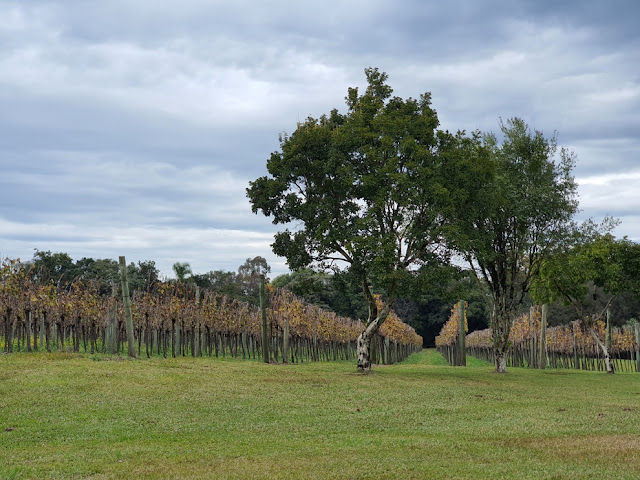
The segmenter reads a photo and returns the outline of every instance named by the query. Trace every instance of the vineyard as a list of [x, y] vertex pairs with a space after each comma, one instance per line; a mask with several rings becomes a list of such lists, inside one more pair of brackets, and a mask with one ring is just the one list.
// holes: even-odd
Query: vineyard
[[[542, 331], [541, 312], [540, 308], [532, 308], [529, 314], [524, 314], [515, 320], [510, 331], [509, 340], [511, 345], [507, 355], [507, 365], [514, 367], [548, 368], [563, 368], [604, 371], [605, 365], [601, 349], [593, 337], [580, 328], [579, 322], [544, 329], [545, 343], [541, 345]], [[640, 372], [640, 362], [638, 324], [634, 329], [629, 326], [622, 328], [612, 328], [609, 349], [612, 363], [616, 371], [633, 371]], [[459, 315], [457, 305], [436, 339], [436, 348], [453, 365], [457, 350], [459, 326]], [[471, 332], [465, 339], [467, 354], [489, 361], [494, 362], [492, 333], [490, 329]], [[595, 323], [594, 329], [601, 342], [607, 342], [606, 324], [600, 320]]]
[[[46, 350], [114, 354], [120, 354], [128, 350], [124, 308], [120, 291], [114, 286], [112, 296], [101, 296], [93, 285], [76, 281], [60, 289], [52, 284], [37, 286], [17, 261], [6, 260], [3, 264], [0, 288], [0, 338], [5, 352]], [[185, 284], [175, 283], [162, 283], [152, 292], [134, 291], [131, 297], [131, 308], [137, 355], [235, 357], [254, 360], [263, 356], [263, 346], [260, 308]], [[355, 358], [356, 340], [363, 328], [363, 324], [304, 302], [287, 291], [268, 288], [268, 349], [271, 362], [289, 362], [350, 360]], [[379, 331], [371, 346], [373, 363], [391, 364], [402, 360], [412, 353], [421, 349], [422, 339], [412, 328], [402, 322], [395, 314], [391, 314]]]

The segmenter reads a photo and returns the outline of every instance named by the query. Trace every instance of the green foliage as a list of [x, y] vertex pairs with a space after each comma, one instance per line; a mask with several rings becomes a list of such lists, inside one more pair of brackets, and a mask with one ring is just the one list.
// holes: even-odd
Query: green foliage
[[252, 259], [248, 257], [243, 264], [239, 266], [236, 280], [240, 288], [244, 300], [249, 301], [254, 304], [259, 303], [259, 288], [260, 276], [265, 275], [266, 282], [270, 281], [266, 275], [272, 271], [265, 258], [261, 256], [257, 256]]
[[311, 269], [300, 269], [289, 274], [285, 274], [277, 277], [271, 282], [274, 287], [285, 288], [306, 301], [337, 313], [342, 316], [358, 319], [365, 319], [367, 315], [367, 304], [362, 295], [361, 287], [352, 276], [345, 273], [334, 273], [318, 272]]
[[494, 345], [498, 352], [504, 352], [508, 347], [509, 328], [517, 311], [525, 301], [532, 281], [538, 273], [542, 261], [550, 252], [552, 246], [565, 237], [577, 208], [576, 185], [571, 173], [575, 160], [572, 153], [564, 149], [558, 151], [555, 138], [546, 139], [540, 131], [531, 131], [525, 122], [517, 117], [500, 123], [503, 138], [501, 144], [495, 135], [476, 132], [468, 137], [462, 131], [456, 135], [441, 133], [442, 154], [445, 158], [444, 167], [448, 173], [448, 189], [453, 200], [444, 214], [446, 221], [445, 235], [450, 245], [465, 258], [476, 276], [484, 281], [490, 293], [493, 306], [493, 321]]
[[195, 284], [204, 289], [209, 289], [232, 298], [241, 298], [241, 292], [236, 273], [232, 271], [216, 270], [201, 274], [194, 274], [192, 278], [193, 278]]
[[[118, 286], [120, 282], [120, 276], [118, 262], [111, 259], [103, 259], [83, 258], [74, 262], [67, 253], [36, 250], [32, 261], [28, 263], [30, 273], [35, 283], [39, 285], [55, 284], [59, 288], [66, 288], [75, 281], [93, 284], [101, 295], [110, 295], [114, 284]], [[154, 261], [140, 261], [137, 265], [131, 262], [127, 267], [131, 290], [153, 290], [159, 281], [159, 273]]]
[[280, 151], [273, 153], [267, 163], [268, 175], [251, 182], [247, 192], [253, 211], [272, 217], [275, 224], [295, 225], [295, 230], [286, 229], [278, 233], [272, 246], [274, 253], [284, 257], [293, 270], [314, 266], [320, 269], [346, 270], [358, 278], [370, 306], [370, 322], [378, 315], [371, 289], [384, 292], [387, 300], [392, 303], [400, 285], [419, 271], [411, 268], [437, 261], [439, 243], [436, 237], [441, 202], [446, 196], [438, 178], [437, 134], [438, 118], [431, 106], [430, 93], [423, 94], [419, 99], [392, 97], [392, 88], [386, 84], [387, 75], [375, 69], [366, 69], [368, 87], [362, 95], [357, 88], [349, 89], [347, 99], [348, 112], [342, 115], [336, 110], [317, 119], [311, 117], [299, 125], [293, 134], [281, 136]]
[[193, 272], [189, 263], [187, 262], [175, 262], [172, 267], [173, 270], [176, 276], [176, 278], [179, 282], [183, 283], [187, 280], [187, 276], [191, 276]]
[[640, 291], [640, 246], [626, 238], [616, 239], [610, 232], [616, 223], [609, 219], [599, 225], [589, 221], [575, 228], [568, 242], [558, 245], [554, 253], [542, 263], [540, 275], [536, 280], [532, 293], [539, 302], [558, 300], [573, 307], [579, 319], [590, 323], [603, 317], [605, 311], [617, 296], [627, 292], [637, 296]]

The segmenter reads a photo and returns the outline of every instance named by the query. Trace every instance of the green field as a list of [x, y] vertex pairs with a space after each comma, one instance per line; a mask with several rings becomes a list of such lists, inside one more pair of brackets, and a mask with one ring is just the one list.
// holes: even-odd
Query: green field
[[505, 376], [492, 373], [492, 367], [477, 360], [468, 368], [446, 366], [440, 354], [427, 350], [398, 365], [375, 368], [371, 376], [356, 375], [354, 363], [322, 363], [295, 365], [267, 365], [251, 361], [198, 358], [131, 360], [76, 354], [0, 354], [0, 478], [195, 478], [549, 478], [560, 479], [593, 478], [640, 479], [640, 374], [608, 375], [594, 372], [511, 369]]

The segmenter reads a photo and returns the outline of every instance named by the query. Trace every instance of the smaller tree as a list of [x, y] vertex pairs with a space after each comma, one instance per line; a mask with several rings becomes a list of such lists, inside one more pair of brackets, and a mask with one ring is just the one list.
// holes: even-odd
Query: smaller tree
[[190, 264], [187, 262], [175, 262], [172, 267], [177, 279], [180, 283], [184, 283], [187, 279], [187, 276], [192, 276], [192, 270]]
[[457, 135], [441, 134], [448, 181], [447, 186], [452, 200], [444, 214], [447, 221], [446, 235], [449, 245], [465, 259], [476, 278], [483, 281], [490, 293], [492, 311], [491, 320], [496, 372], [506, 372], [506, 356], [511, 326], [524, 302], [532, 282], [538, 273], [542, 260], [550, 253], [553, 246], [565, 236], [577, 207], [576, 191], [577, 187], [571, 172], [575, 161], [571, 152], [562, 149], [558, 152], [555, 138], [545, 138], [541, 131], [532, 131], [522, 119], [514, 118], [500, 124], [503, 137], [501, 145], [493, 134], [482, 135], [478, 131], [469, 137], [462, 132]]
[[245, 262], [238, 267], [238, 272], [235, 278], [240, 291], [244, 299], [256, 304], [259, 302], [259, 294], [260, 276], [265, 274], [265, 282], [270, 281], [266, 276], [272, 270], [263, 256], [257, 256], [252, 259], [248, 257]]
[[237, 280], [237, 273], [230, 271], [216, 270], [201, 274], [194, 274], [192, 277], [196, 285], [204, 289], [208, 289], [235, 299], [241, 296]]
[[607, 311], [614, 299], [622, 292], [631, 291], [636, 295], [640, 294], [640, 246], [625, 238], [617, 240], [609, 232], [615, 223], [608, 221], [599, 226], [587, 221], [574, 231], [570, 242], [555, 251], [554, 255], [546, 259], [541, 266], [541, 271], [532, 291], [533, 297], [540, 303], [557, 300], [573, 307], [578, 318], [581, 328], [591, 336], [601, 349], [605, 360], [605, 365], [607, 373], [614, 373], [606, 341], [599, 336], [595, 327], [597, 322], [604, 319]]
[[77, 270], [71, 257], [66, 253], [59, 252], [53, 253], [50, 251], [41, 251], [36, 249], [33, 259], [34, 268], [32, 270], [35, 282], [40, 285], [45, 285], [52, 282], [59, 286], [72, 281], [77, 275]]

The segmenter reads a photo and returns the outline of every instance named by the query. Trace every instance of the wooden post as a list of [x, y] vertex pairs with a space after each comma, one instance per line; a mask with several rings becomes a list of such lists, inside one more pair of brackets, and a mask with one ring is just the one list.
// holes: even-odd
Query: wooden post
[[283, 343], [283, 363], [288, 363], [289, 351], [289, 342], [290, 326], [287, 314], [285, 316], [284, 320]]
[[574, 368], [576, 369], [580, 369], [581, 367], [579, 366], [578, 357], [578, 351], [576, 337], [577, 323], [573, 323], [572, 338], [573, 342], [574, 364]]
[[460, 323], [459, 327], [458, 344], [458, 360], [457, 364], [460, 366], [466, 366], [466, 348], [465, 325], [465, 300], [459, 300], [459, 315]]
[[197, 357], [201, 356], [200, 330], [200, 291], [199, 286], [196, 286], [196, 321], [194, 335], [194, 348], [193, 355]]
[[265, 287], [265, 278], [264, 274], [260, 275], [259, 293], [262, 325], [262, 339], [263, 359], [264, 363], [270, 363], [269, 342], [269, 331], [267, 321], [266, 303], [267, 303]]
[[26, 318], [26, 331], [25, 329], [26, 336], [26, 340], [27, 352], [31, 352], [32, 351], [31, 344], [31, 336], [32, 314], [31, 310], [28, 310]]
[[546, 328], [548, 312], [548, 303], [542, 304], [541, 324], [541, 328], [539, 348], [539, 365], [538, 365], [540, 369], [545, 369], [547, 364], [546, 345]]
[[115, 355], [117, 351], [117, 302], [116, 285], [114, 282], [112, 285], [112, 295], [114, 302], [114, 308], [112, 317], [107, 329], [108, 334], [107, 337], [108, 350], [110, 354]]
[[311, 349], [312, 347], [311, 356], [311, 360], [315, 361], [319, 361], [318, 348], [317, 324], [314, 320], [312, 339], [312, 344]]
[[45, 342], [45, 313], [41, 311], [40, 316], [39, 339], [40, 347], [41, 349]]
[[529, 354], [527, 360], [528, 364], [528, 368], [535, 368], [536, 359], [537, 355], [536, 356], [535, 339], [535, 333], [533, 327], [533, 321], [535, 310], [535, 306], [531, 306], [529, 314], [529, 336], [530, 334], [529, 343]]
[[182, 338], [181, 333], [181, 326], [180, 322], [176, 320], [175, 325], [175, 344], [174, 348], [176, 353], [176, 356], [180, 356], [182, 354], [181, 341]]
[[390, 357], [390, 339], [387, 335], [384, 339], [384, 358], [383, 362], [386, 366], [387, 365], [391, 364]]
[[612, 333], [611, 318], [610, 306], [606, 311], [606, 347], [608, 355], [611, 357], [611, 353]]
[[131, 303], [128, 280], [126, 261], [124, 256], [120, 256], [119, 261], [121, 273], [121, 278], [123, 302], [125, 315], [127, 340], [128, 346], [128, 355], [132, 358], [136, 358], [135, 340], [134, 333], [132, 316]]
[[636, 371], [640, 373], [640, 322], [635, 323], [635, 341], [636, 345], [635, 345], [636, 367]]

